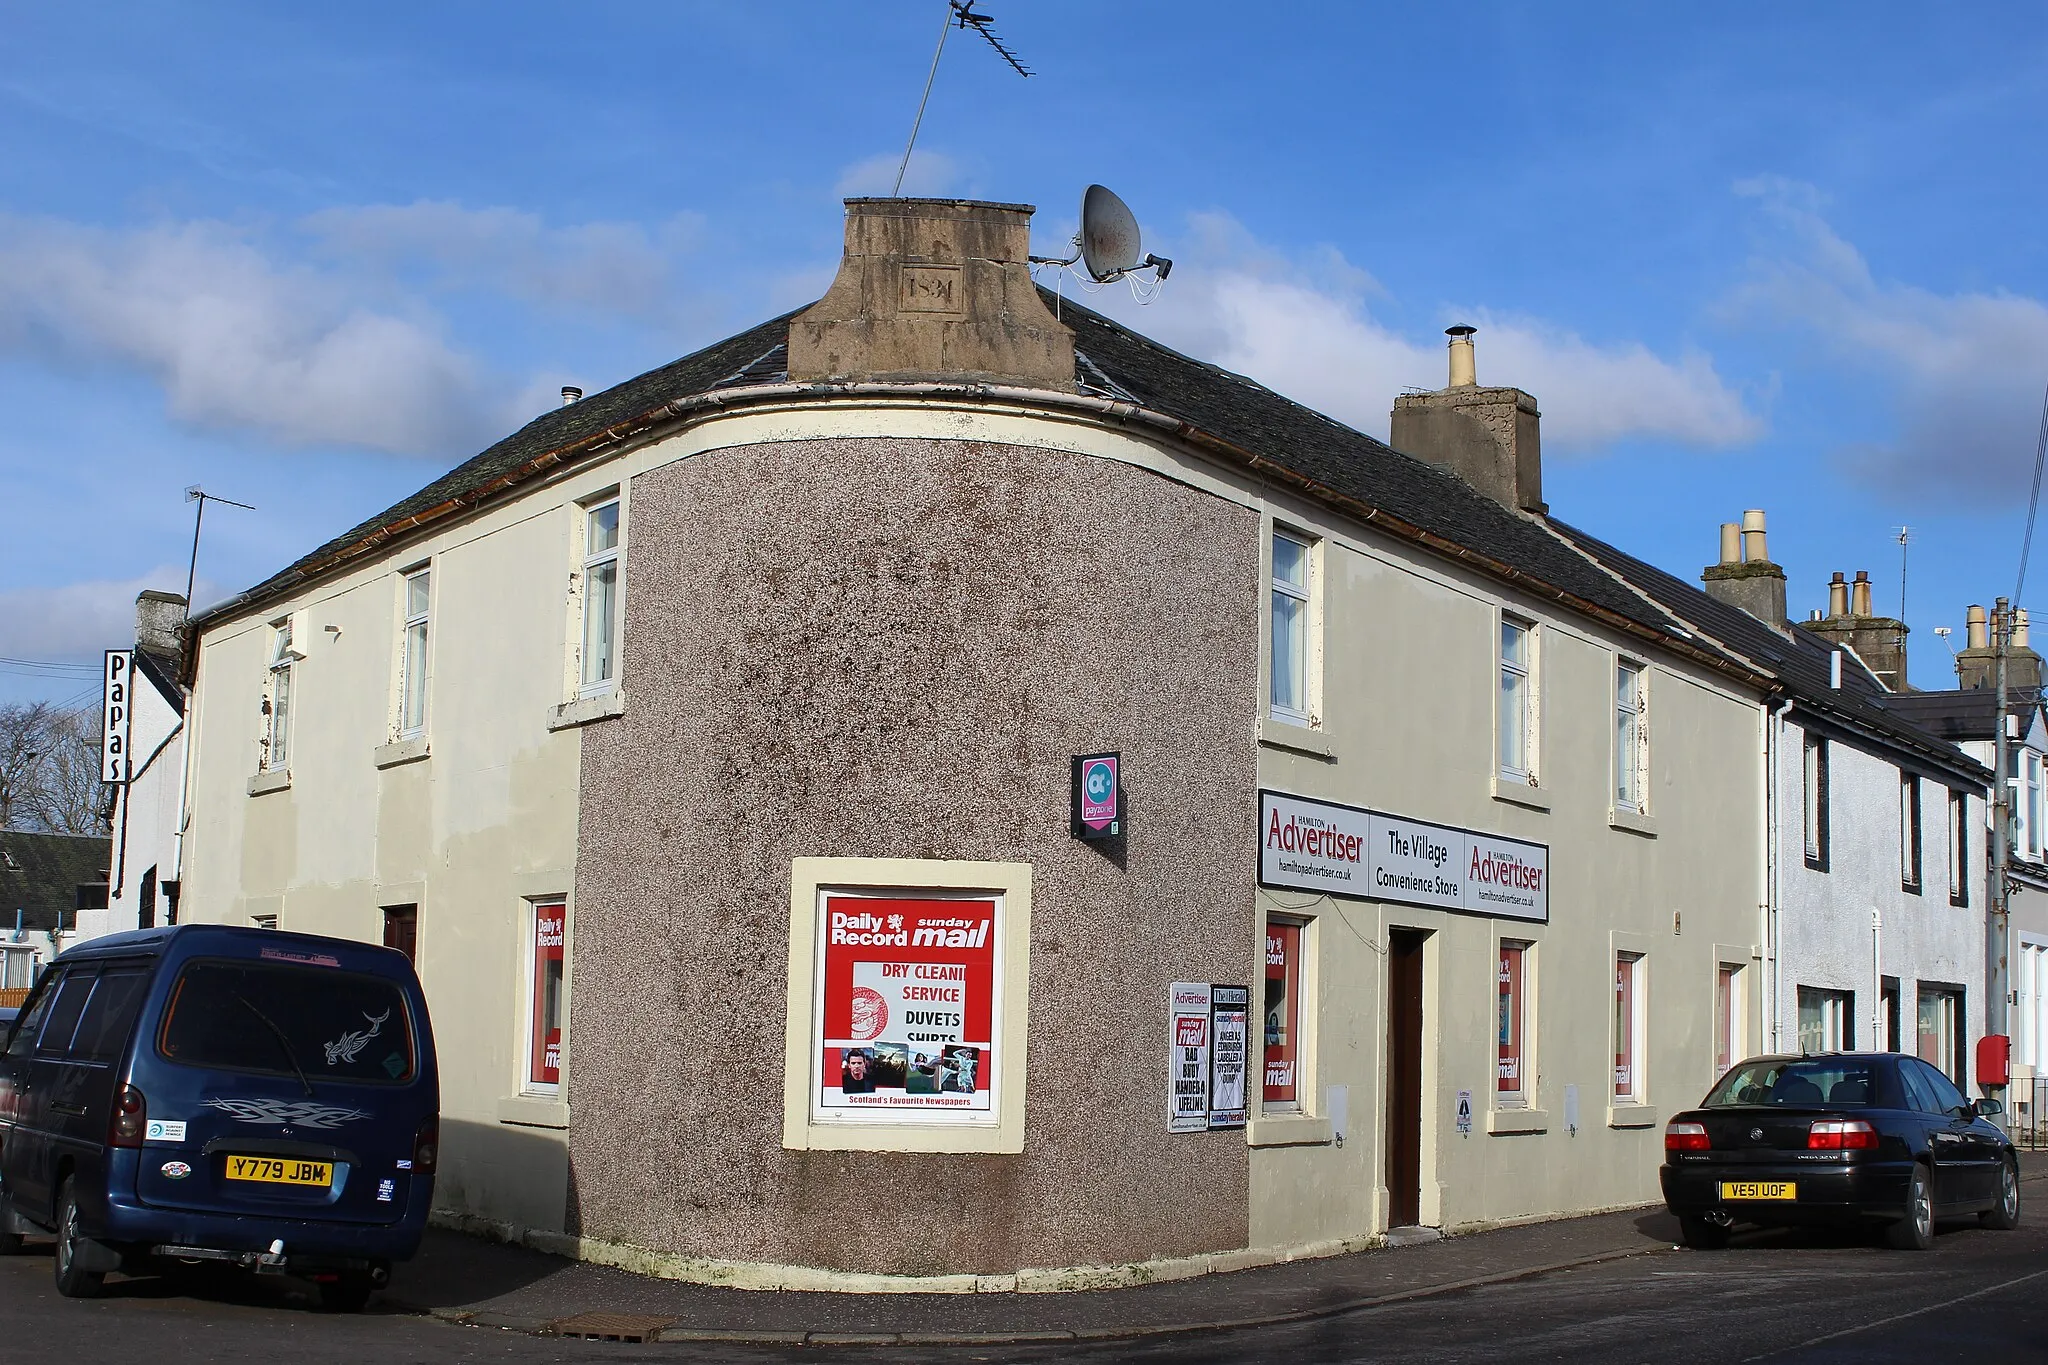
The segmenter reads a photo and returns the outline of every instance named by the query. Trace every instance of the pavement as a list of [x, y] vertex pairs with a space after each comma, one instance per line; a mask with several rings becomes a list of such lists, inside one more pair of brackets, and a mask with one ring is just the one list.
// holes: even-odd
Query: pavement
[[[425, 1313], [449, 1322], [530, 1334], [568, 1333], [610, 1340], [801, 1346], [1075, 1345], [1278, 1327], [1595, 1267], [1621, 1260], [1674, 1255], [1677, 1222], [1657, 1208], [1564, 1219], [1346, 1255], [1120, 1289], [1061, 1293], [923, 1294], [847, 1294], [744, 1290], [662, 1280], [436, 1230], [415, 1260], [397, 1269], [380, 1311]], [[2023, 1192], [2032, 1223], [2048, 1213], [2048, 1153], [2022, 1153]]]

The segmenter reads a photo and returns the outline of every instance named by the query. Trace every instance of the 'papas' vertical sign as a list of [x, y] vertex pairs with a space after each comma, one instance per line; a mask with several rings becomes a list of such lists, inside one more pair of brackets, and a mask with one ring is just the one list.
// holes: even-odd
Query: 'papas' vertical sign
[[130, 781], [132, 770], [129, 749], [132, 727], [131, 694], [132, 650], [106, 650], [104, 656], [103, 679], [103, 722], [100, 779], [103, 784], [122, 785]]

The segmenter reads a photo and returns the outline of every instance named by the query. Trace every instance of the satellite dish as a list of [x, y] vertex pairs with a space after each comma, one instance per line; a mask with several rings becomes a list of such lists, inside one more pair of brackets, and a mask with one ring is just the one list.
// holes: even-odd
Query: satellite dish
[[1119, 196], [1101, 184], [1091, 184], [1084, 193], [1081, 212], [1080, 246], [1083, 264], [1091, 278], [1098, 282], [1111, 281], [1140, 266], [1140, 229], [1134, 214]]

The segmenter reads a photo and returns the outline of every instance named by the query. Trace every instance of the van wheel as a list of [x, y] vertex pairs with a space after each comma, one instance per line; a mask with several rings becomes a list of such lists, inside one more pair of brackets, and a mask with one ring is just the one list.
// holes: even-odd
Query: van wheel
[[98, 1296], [104, 1284], [104, 1273], [83, 1271], [77, 1264], [77, 1244], [80, 1239], [77, 1201], [72, 1181], [68, 1177], [61, 1190], [58, 1205], [57, 1236], [53, 1262], [55, 1283], [59, 1293], [67, 1297], [86, 1298]]
[[1726, 1247], [1729, 1239], [1729, 1230], [1701, 1216], [1686, 1215], [1680, 1217], [1681, 1239], [1684, 1245], [1695, 1250], [1719, 1250]]
[[363, 1310], [372, 1292], [372, 1282], [367, 1274], [348, 1274], [331, 1281], [324, 1281], [317, 1284], [320, 1302], [324, 1311], [338, 1313], [355, 1313]]
[[2020, 1194], [2016, 1167], [2014, 1161], [2001, 1162], [2001, 1171], [1998, 1203], [1991, 1209], [1980, 1213], [1980, 1221], [1985, 1227], [1997, 1230], [2012, 1230], [2018, 1226], [2020, 1217]]
[[1904, 1216], [1888, 1230], [1888, 1243], [1896, 1249], [1924, 1251], [1933, 1248], [1934, 1230], [1932, 1188], [1927, 1167], [1916, 1165], [1909, 1182]]

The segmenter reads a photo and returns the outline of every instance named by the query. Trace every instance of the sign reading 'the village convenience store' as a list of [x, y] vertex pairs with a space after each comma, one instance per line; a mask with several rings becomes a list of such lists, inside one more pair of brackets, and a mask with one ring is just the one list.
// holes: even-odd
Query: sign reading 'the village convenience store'
[[1260, 883], [1266, 886], [1404, 903], [1506, 918], [1548, 922], [1548, 846], [1269, 791], [1260, 792]]

